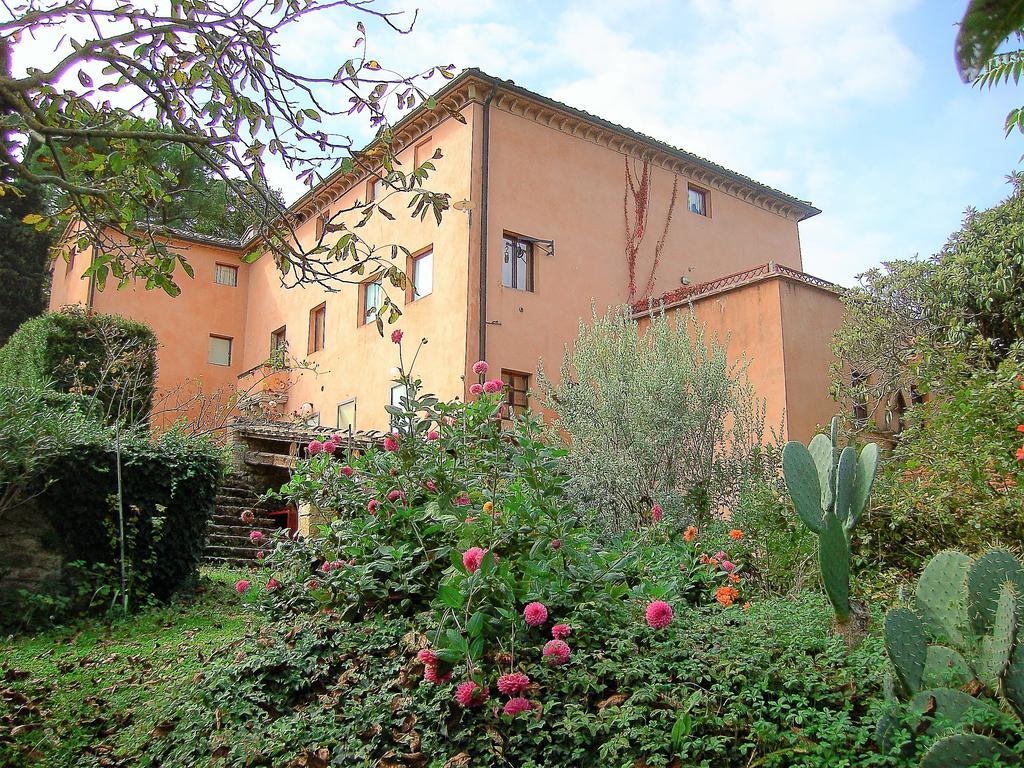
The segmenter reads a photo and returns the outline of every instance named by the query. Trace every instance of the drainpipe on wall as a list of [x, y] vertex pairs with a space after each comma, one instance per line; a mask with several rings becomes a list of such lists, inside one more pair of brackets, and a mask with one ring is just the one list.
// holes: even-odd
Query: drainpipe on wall
[[481, 199], [480, 204], [480, 264], [479, 337], [478, 341], [479, 347], [478, 359], [486, 359], [487, 295], [488, 209], [489, 159], [489, 127], [490, 119], [489, 114], [490, 106], [498, 87], [498, 82], [494, 81], [490, 92], [483, 104], [482, 139]]

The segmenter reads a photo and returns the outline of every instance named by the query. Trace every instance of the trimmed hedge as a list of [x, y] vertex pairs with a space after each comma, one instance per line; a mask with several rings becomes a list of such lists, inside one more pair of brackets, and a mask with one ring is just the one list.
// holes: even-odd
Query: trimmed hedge
[[21, 325], [0, 352], [0, 386], [15, 387], [90, 395], [98, 390], [97, 398], [105, 414], [121, 415], [127, 424], [145, 423], [151, 411], [155, 385], [157, 339], [152, 330], [145, 325], [119, 316], [95, 313], [76, 306], [43, 315]]
[[[163, 601], [194, 586], [205, 541], [207, 524], [213, 513], [216, 492], [224, 467], [222, 450], [209, 442], [189, 439], [170, 431], [154, 441], [144, 437], [129, 437], [122, 446], [122, 475], [125, 513], [126, 555], [129, 562], [131, 600], [136, 604], [150, 597]], [[119, 561], [117, 532], [116, 479], [116, 455], [112, 443], [99, 441], [66, 445], [47, 476], [48, 483], [37, 500], [37, 506], [48, 519], [58, 540], [49, 543], [64, 556], [65, 562], [83, 561], [92, 573], [107, 567], [115, 574]]]

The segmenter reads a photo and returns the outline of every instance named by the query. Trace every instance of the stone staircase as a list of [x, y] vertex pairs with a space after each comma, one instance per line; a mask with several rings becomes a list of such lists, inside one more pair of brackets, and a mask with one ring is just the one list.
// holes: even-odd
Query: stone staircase
[[[252, 485], [249, 479], [240, 475], [232, 474], [227, 477], [218, 490], [215, 503], [215, 511], [207, 530], [207, 541], [202, 562], [207, 565], [250, 566], [256, 564], [256, 554], [259, 550], [268, 548], [268, 543], [254, 545], [249, 537], [252, 530], [261, 530], [268, 539], [277, 529], [277, 524], [268, 514], [267, 505], [259, 502], [260, 495]], [[243, 523], [241, 516], [244, 510], [252, 510], [255, 516], [254, 523]]]

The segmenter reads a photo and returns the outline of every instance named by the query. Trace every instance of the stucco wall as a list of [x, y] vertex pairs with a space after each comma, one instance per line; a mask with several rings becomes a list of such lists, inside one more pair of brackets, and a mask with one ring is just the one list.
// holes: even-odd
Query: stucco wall
[[[357, 402], [357, 428], [384, 430], [389, 426], [386, 410], [398, 355], [389, 337], [396, 326], [405, 333], [405, 349], [411, 353], [420, 337], [429, 339], [419, 355], [415, 371], [426, 389], [446, 398], [462, 394], [466, 357], [467, 267], [471, 221], [467, 213], [449, 209], [438, 226], [431, 214], [422, 221], [410, 218], [407, 195], [395, 194], [382, 204], [396, 219], [389, 222], [378, 214], [357, 233], [370, 243], [401, 243], [414, 253], [433, 247], [433, 293], [412, 303], [385, 280], [387, 294], [398, 301], [404, 313], [395, 327], [386, 325], [383, 339], [373, 325], [361, 325], [359, 286], [348, 284], [333, 292], [316, 285], [284, 290], [272, 259], [265, 256], [251, 266], [252, 278], [245, 323], [245, 368], [257, 365], [269, 355], [271, 332], [286, 325], [290, 354], [316, 365], [318, 371], [294, 373], [288, 408], [293, 410], [310, 401], [324, 426], [335, 427], [338, 404], [354, 397]], [[438, 147], [444, 152], [428, 182], [430, 188], [450, 193], [452, 202], [471, 198], [472, 106], [466, 108], [467, 125], [449, 119], [429, 132], [430, 145], [420, 151], [428, 156]], [[325, 349], [307, 355], [310, 311], [322, 303], [326, 304]], [[356, 199], [366, 201], [365, 184], [359, 184], [332, 206], [331, 212], [348, 206]], [[309, 243], [315, 239], [315, 217], [301, 228], [299, 235]], [[413, 168], [413, 146], [398, 155], [406, 172]], [[360, 220], [358, 214], [349, 216], [351, 226]], [[399, 255], [401, 269], [406, 269], [404, 254]]]
[[[590, 318], [592, 302], [599, 310], [629, 300], [623, 199], [626, 188], [624, 155], [613, 149], [494, 108], [491, 119], [490, 199], [487, 308], [487, 355], [493, 366], [535, 374], [538, 358], [543, 357], [548, 372], [557, 372], [565, 344], [575, 336], [579, 320]], [[797, 223], [723, 192], [710, 189], [711, 218], [702, 217], [687, 210], [687, 178], [680, 177], [677, 201], [654, 282], [653, 296], [679, 287], [682, 275], [697, 283], [772, 260], [799, 269], [801, 264]], [[502, 231], [555, 241], [554, 256], [535, 250], [535, 291], [530, 293], [501, 286]], [[638, 298], [642, 296], [651, 268], [656, 244], [665, 227], [674, 175], [652, 163], [651, 200], [647, 229], [637, 259]], [[477, 327], [471, 312], [472, 336]]]

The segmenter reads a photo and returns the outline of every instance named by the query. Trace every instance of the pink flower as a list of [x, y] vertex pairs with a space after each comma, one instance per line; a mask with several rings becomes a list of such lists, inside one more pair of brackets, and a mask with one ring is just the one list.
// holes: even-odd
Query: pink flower
[[432, 480], [427, 480], [425, 484], [428, 490], [436, 493], [437, 489], [436, 483]]
[[661, 522], [663, 511], [659, 504], [654, 504], [652, 508], [651, 513], [652, 521], [655, 523]]
[[323, 451], [329, 454], [333, 454], [337, 449], [338, 445], [333, 439], [329, 439], [322, 444]]
[[255, 520], [255, 516], [252, 510], [244, 510], [241, 514], [241, 522], [248, 524], [252, 524]]
[[250, 541], [255, 544], [257, 544], [263, 540], [264, 536], [263, 532], [258, 530], [252, 530], [249, 535]]
[[455, 505], [462, 506], [470, 505], [471, 501], [469, 495], [465, 492], [462, 492], [453, 500]]
[[528, 699], [521, 697], [516, 697], [509, 700], [505, 705], [503, 710], [505, 714], [514, 717], [524, 712], [528, 712], [534, 708], [534, 704]]
[[502, 380], [498, 379], [494, 379], [485, 382], [483, 386], [484, 393], [493, 394], [499, 392], [504, 388], [504, 384]]
[[379, 501], [375, 499], [371, 499], [367, 505], [367, 510], [371, 515], [375, 515], [377, 510], [380, 505]]
[[489, 693], [474, 681], [465, 681], [458, 685], [456, 691], [455, 698], [458, 703], [465, 708], [470, 708], [482, 706], [486, 701]]
[[450, 671], [441, 675], [438, 674], [436, 665], [426, 665], [424, 673], [424, 680], [433, 684], [442, 684], [451, 680], [452, 674]]
[[240, 594], [244, 594], [248, 590], [250, 586], [250, 581], [246, 579], [241, 579], [236, 582], [235, 587], [236, 591]]
[[402, 490], [394, 489], [388, 493], [387, 497], [388, 501], [393, 502], [405, 499], [405, 494]]
[[652, 628], [659, 629], [666, 627], [671, 622], [673, 615], [671, 607], [667, 602], [656, 600], [649, 604], [646, 610], [646, 621]]
[[429, 441], [434, 441], [438, 440], [440, 436], [438, 430], [430, 430], [427, 434], [426, 439]]
[[399, 447], [398, 445], [397, 436], [393, 434], [390, 434], [384, 437], [383, 444], [384, 450], [390, 452], [397, 452]]
[[349, 466], [343, 466], [339, 471], [345, 476], [350, 478], [353, 474], [353, 469]]
[[469, 391], [471, 395], [480, 395], [484, 391], [484, 387], [479, 383], [474, 383], [469, 386]]
[[344, 567], [344, 562], [340, 560], [336, 560], [331, 563], [332, 570], [336, 570]]
[[561, 547], [561, 543], [560, 539], [555, 539], [550, 543], [551, 549], [558, 551]]
[[566, 663], [569, 659], [571, 651], [567, 643], [560, 639], [554, 639], [547, 642], [543, 648], [542, 654], [546, 658], [548, 662], [554, 665], [560, 665]]
[[266, 589], [269, 593], [269, 591], [274, 591], [280, 587], [280, 583], [275, 578], [271, 577], [268, 581], [266, 585]]
[[532, 602], [524, 608], [524, 617], [527, 624], [532, 627], [536, 627], [546, 623], [548, 616], [548, 612], [546, 607], [540, 602]]
[[306, 588], [312, 591], [319, 589], [319, 582], [315, 580], [311, 580], [307, 583]]
[[556, 639], [563, 639], [571, 634], [571, 627], [567, 624], [561, 623], [563, 624], [557, 624], [552, 627], [552, 637]]
[[421, 649], [417, 654], [417, 660], [422, 663], [428, 666], [433, 666], [437, 664], [437, 657], [435, 652], [429, 649]]
[[497, 681], [497, 686], [500, 693], [511, 696], [525, 691], [530, 684], [530, 678], [525, 674], [521, 672], [512, 672], [500, 676]]
[[728, 560], [724, 560], [721, 562], [721, 566], [725, 571], [730, 572], [735, 569], [735, 564]]
[[713, 557], [718, 560], [723, 560], [727, 558], [727, 554], [723, 551], [718, 551]]
[[472, 367], [473, 372], [478, 375], [482, 375], [487, 373], [489, 369], [488, 363], [483, 360], [478, 360]]
[[333, 568], [333, 564], [329, 561], [325, 561], [322, 565], [320, 570], [325, 573], [329, 573]]
[[256, 559], [261, 560], [265, 558], [265, 553], [262, 549], [256, 553]]
[[395, 329], [391, 335], [391, 341], [396, 344], [400, 343], [403, 337], [403, 333], [400, 329]]
[[487, 550], [477, 547], [473, 547], [464, 552], [462, 560], [464, 566], [469, 573], [475, 573], [479, 568]]
[[309, 443], [308, 447], [308, 451], [309, 455], [316, 455], [320, 453], [323, 449], [323, 444], [318, 440], [314, 439]]

